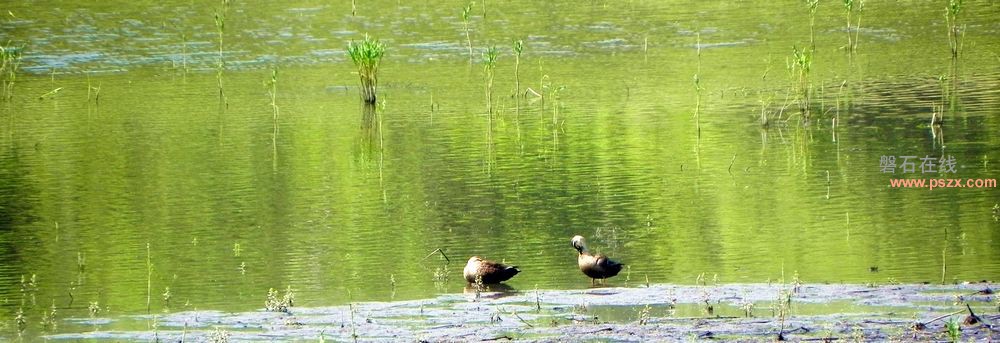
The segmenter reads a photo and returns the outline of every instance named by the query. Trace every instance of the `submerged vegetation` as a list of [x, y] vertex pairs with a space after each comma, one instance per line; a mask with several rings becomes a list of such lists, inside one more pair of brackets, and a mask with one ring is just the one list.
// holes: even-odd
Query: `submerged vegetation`
[[348, 46], [347, 51], [358, 70], [361, 86], [361, 97], [364, 102], [368, 104], [375, 104], [377, 100], [378, 73], [381, 60], [385, 53], [386, 47], [380, 40], [370, 38], [367, 34], [361, 42], [357, 42], [351, 41]]

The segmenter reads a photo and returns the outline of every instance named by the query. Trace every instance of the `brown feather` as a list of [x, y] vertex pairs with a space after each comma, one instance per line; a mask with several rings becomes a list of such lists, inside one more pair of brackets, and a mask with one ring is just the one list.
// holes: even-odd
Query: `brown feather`
[[483, 259], [477, 256], [473, 256], [468, 262], [463, 272], [466, 281], [470, 283], [476, 283], [476, 279], [480, 277], [482, 284], [493, 284], [502, 282], [508, 280], [521, 271], [515, 266], [508, 266], [504, 264], [493, 261]]

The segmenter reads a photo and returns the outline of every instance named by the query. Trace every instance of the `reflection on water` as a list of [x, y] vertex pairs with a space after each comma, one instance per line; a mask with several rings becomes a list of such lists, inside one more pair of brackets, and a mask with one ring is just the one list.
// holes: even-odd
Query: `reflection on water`
[[[1000, 227], [990, 211], [1000, 200], [996, 189], [889, 189], [889, 178], [998, 178], [995, 165], [1000, 158], [1000, 70], [995, 70], [997, 6], [971, 3], [966, 39], [977, 43], [953, 65], [941, 31], [938, 5], [916, 4], [902, 11], [890, 4], [869, 4], [857, 54], [843, 52], [841, 13], [829, 8], [817, 19], [815, 58], [811, 69], [813, 120], [803, 122], [784, 60], [808, 39], [801, 4], [697, 3], [687, 8], [656, 3], [491, 3], [488, 19], [476, 16], [472, 23], [474, 49], [495, 44], [500, 48], [491, 111], [485, 109], [482, 65], [468, 65], [460, 9], [438, 4], [406, 5], [390, 1], [360, 4], [356, 18], [345, 5], [232, 4], [225, 34], [225, 102], [220, 101], [214, 68], [218, 55], [211, 7], [168, 3], [140, 10], [103, 4], [63, 5], [44, 12], [17, 3], [3, 22], [5, 41], [29, 42], [12, 101], [3, 102], [0, 158], [0, 319], [11, 324], [20, 308], [36, 321], [55, 304], [61, 316], [88, 317], [91, 304], [107, 315], [145, 312], [147, 298], [154, 312], [196, 309], [243, 310], [261, 308], [268, 289], [293, 288], [300, 306], [340, 304], [355, 301], [414, 299], [464, 291], [460, 262], [473, 254], [516, 264], [524, 271], [506, 284], [515, 290], [585, 288], [591, 283], [577, 268], [570, 237], [586, 235], [596, 248], [630, 265], [609, 284], [694, 283], [701, 276], [727, 282], [763, 282], [798, 277], [809, 282], [909, 282], [996, 279], [1000, 272]], [[391, 49], [384, 62], [379, 107], [359, 105], [354, 70], [343, 54], [343, 44], [367, 32], [386, 39]], [[878, 160], [886, 155], [954, 156], [960, 165], [955, 175], [881, 174]], [[280, 116], [275, 116], [266, 84], [272, 63], [281, 65]], [[526, 41], [516, 90], [512, 55], [505, 44], [515, 37]], [[88, 95], [92, 85], [101, 85], [99, 104]], [[943, 126], [930, 123], [933, 113], [942, 114]], [[12, 324], [0, 327], [2, 335], [16, 334]], [[691, 79], [697, 73], [702, 90], [699, 95]], [[60, 86], [58, 95], [37, 99]]]

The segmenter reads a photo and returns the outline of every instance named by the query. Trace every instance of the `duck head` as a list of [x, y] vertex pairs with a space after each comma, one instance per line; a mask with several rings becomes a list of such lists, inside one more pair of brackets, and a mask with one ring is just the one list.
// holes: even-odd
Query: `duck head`
[[571, 243], [574, 248], [578, 251], [578, 253], [582, 254], [587, 251], [585, 240], [583, 236], [577, 235], [572, 238]]

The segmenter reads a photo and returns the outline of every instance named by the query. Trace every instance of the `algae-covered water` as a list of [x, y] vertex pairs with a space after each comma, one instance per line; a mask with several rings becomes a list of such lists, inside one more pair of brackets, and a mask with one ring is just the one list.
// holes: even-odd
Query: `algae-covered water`
[[[0, 119], [0, 336], [33, 338], [90, 331], [73, 320], [103, 318], [196, 311], [246, 312], [263, 308], [268, 289], [293, 289], [297, 307], [343, 306], [353, 302], [413, 301], [462, 293], [464, 261], [474, 254], [519, 265], [523, 272], [507, 283], [515, 291], [587, 289], [591, 282], [577, 270], [571, 236], [586, 235], [593, 248], [630, 265], [609, 284], [629, 288], [640, 284], [761, 283], [777, 280], [862, 284], [998, 280], [1000, 270], [1000, 193], [995, 186], [924, 189], [890, 187], [893, 178], [996, 181], [1000, 172], [1000, 3], [965, 0], [957, 20], [962, 44], [958, 56], [951, 54], [944, 1], [868, 1], [852, 11], [850, 29], [843, 3], [820, 1], [813, 20], [803, 1], [486, 1], [473, 4], [466, 29], [462, 2], [366, 1], [349, 1], [109, 2], [16, 1], [0, 4], [0, 43], [21, 53], [14, 75], [6, 63]], [[344, 48], [368, 34], [389, 47], [379, 72], [379, 104], [374, 109], [361, 106], [356, 70]], [[491, 45], [500, 49], [489, 114], [481, 54]], [[920, 158], [952, 166], [955, 172], [921, 169]], [[524, 40], [524, 53], [515, 60], [511, 41]], [[901, 168], [884, 172], [886, 157], [897, 157]], [[807, 63], [797, 65], [795, 51], [808, 51]], [[903, 170], [903, 155], [916, 162], [915, 169]], [[930, 125], [938, 114], [945, 124]]]

